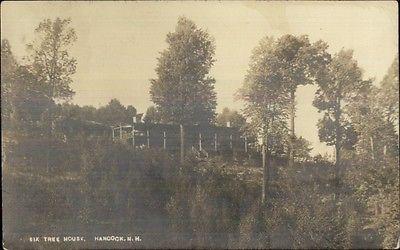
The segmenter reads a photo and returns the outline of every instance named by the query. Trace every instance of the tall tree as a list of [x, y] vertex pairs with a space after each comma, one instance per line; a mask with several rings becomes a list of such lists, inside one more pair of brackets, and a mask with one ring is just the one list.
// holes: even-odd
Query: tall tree
[[319, 75], [320, 75], [326, 64], [330, 60], [330, 56], [327, 52], [328, 45], [322, 41], [318, 41], [313, 44], [311, 44], [307, 36], [303, 35], [298, 37], [291, 35], [285, 35], [277, 40], [274, 47], [274, 58], [273, 62], [276, 69], [275, 80], [284, 86], [290, 97], [289, 112], [290, 121], [289, 166], [293, 166], [294, 162], [294, 144], [296, 139], [295, 134], [295, 107], [296, 103], [295, 94], [298, 86], [312, 83], [320, 79]]
[[156, 68], [157, 78], [151, 80], [150, 96], [156, 107], [160, 112], [164, 122], [171, 122], [180, 124], [207, 123], [212, 122], [215, 116], [216, 100], [216, 96], [214, 89], [215, 79], [208, 74], [214, 62], [215, 45], [213, 40], [207, 32], [199, 28], [190, 20], [184, 17], [180, 17], [178, 23], [174, 32], [167, 34], [166, 42], [168, 43], [168, 48], [162, 52], [158, 60], [158, 64]]
[[394, 124], [398, 130], [399, 108], [399, 59], [398, 55], [397, 55], [380, 84], [381, 89], [380, 94], [380, 102], [379, 102], [384, 110], [385, 117], [387, 121]]
[[1, 116], [3, 125], [8, 124], [11, 116], [12, 110], [11, 99], [12, 101], [12, 83], [14, 74], [17, 69], [18, 65], [16, 60], [12, 53], [10, 44], [7, 39], [2, 39], [1, 44]]
[[[28, 45], [29, 57], [28, 57], [30, 66], [28, 69], [35, 77], [37, 90], [45, 95], [49, 99], [53, 101], [70, 99], [74, 93], [70, 86], [72, 82], [71, 76], [76, 72], [76, 60], [68, 55], [71, 46], [77, 39], [74, 29], [70, 27], [71, 19], [65, 19], [57, 18], [54, 20], [46, 19], [41, 22], [35, 30], [35, 38], [33, 42]], [[50, 138], [52, 137], [55, 126], [55, 122], [61, 118], [55, 118], [55, 111], [50, 108], [42, 115], [44, 124], [47, 130], [48, 142], [51, 143]], [[49, 161], [47, 161], [47, 170], [49, 173]], [[49, 160], [49, 150], [47, 150], [47, 156]], [[50, 144], [47, 146], [51, 148]]]
[[269, 154], [277, 144], [273, 143], [269, 143], [275, 137], [281, 137], [282, 131], [286, 131], [287, 123], [287, 109], [289, 101], [289, 97], [282, 84], [276, 80], [278, 70], [275, 53], [275, 42], [273, 38], [265, 37], [253, 51], [250, 60], [249, 70], [246, 76], [242, 88], [238, 91], [239, 96], [245, 103], [245, 107], [243, 111], [244, 115], [250, 119], [250, 127], [254, 132], [254, 134], [260, 135], [262, 139], [263, 153], [265, 160], [264, 164], [263, 193], [262, 200], [265, 201], [268, 186], [269, 174], [268, 170], [269, 162]]
[[[42, 114], [51, 107], [54, 103], [41, 92], [38, 83], [37, 76], [32, 73], [30, 65], [19, 65], [12, 53], [8, 40], [2, 40], [1, 49], [1, 71], [2, 99], [2, 124], [7, 128], [11, 128], [20, 135], [27, 134], [32, 134], [34, 131], [38, 132], [40, 122], [42, 118]], [[40, 135], [40, 133], [35, 134]]]
[[320, 120], [318, 125], [319, 129], [319, 136], [321, 141], [325, 142], [329, 145], [335, 145], [336, 167], [336, 178], [338, 181], [340, 168], [340, 153], [342, 148], [348, 148], [353, 146], [356, 141], [356, 135], [353, 127], [344, 111], [348, 105], [351, 105], [358, 96], [370, 88], [370, 81], [364, 81], [362, 77], [362, 72], [353, 56], [353, 50], [342, 50], [335, 55], [325, 71], [325, 75], [321, 77], [313, 104], [319, 111], [324, 113], [324, 117]]
[[395, 67], [396, 61], [389, 70], [380, 87], [373, 86], [348, 107], [348, 112], [357, 135], [357, 140], [354, 154], [350, 156], [352, 165], [352, 172], [349, 172], [349, 178], [356, 190], [357, 198], [365, 203], [369, 209], [370, 213], [368, 215], [369, 228], [377, 229], [383, 241], [382, 248], [392, 248], [396, 245], [400, 230], [399, 219], [400, 215], [399, 210], [399, 174], [398, 176], [399, 166], [398, 123], [393, 121], [398, 114], [395, 110], [394, 103], [398, 102], [398, 77], [396, 82], [396, 72], [392, 72]]
[[69, 55], [69, 51], [71, 46], [77, 39], [74, 29], [70, 27], [71, 19], [65, 19], [57, 18], [54, 20], [46, 19], [39, 24], [35, 31], [35, 40], [27, 46], [30, 53], [29, 58], [31, 62], [33, 73], [36, 75], [42, 91], [50, 98], [54, 100], [65, 100], [71, 98], [74, 93], [70, 86], [72, 82], [71, 76], [76, 72], [76, 60]]
[[50, 111], [53, 112], [56, 106], [53, 100], [41, 91], [36, 74], [32, 73], [29, 66], [19, 66], [15, 72], [12, 90], [12, 123], [15, 129], [18, 129], [19, 133], [24, 132], [28, 135], [41, 136], [46, 132], [44, 131], [50, 129], [47, 118]]

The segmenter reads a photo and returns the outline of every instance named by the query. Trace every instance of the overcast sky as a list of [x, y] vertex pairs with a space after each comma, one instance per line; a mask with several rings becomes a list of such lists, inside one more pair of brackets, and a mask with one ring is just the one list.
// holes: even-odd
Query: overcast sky
[[[34, 28], [45, 18], [70, 17], [78, 37], [71, 54], [77, 59], [78, 65], [72, 87], [76, 93], [73, 102], [80, 105], [104, 105], [112, 98], [117, 98], [125, 105], [134, 105], [140, 112], [144, 112], [151, 103], [149, 96], [149, 79], [155, 77], [156, 58], [167, 45], [165, 41], [166, 34], [174, 30], [178, 17], [183, 15], [191, 19], [200, 27], [206, 30], [216, 39], [216, 62], [211, 72], [215, 78], [219, 112], [225, 107], [241, 110], [242, 104], [234, 99], [234, 94], [241, 85], [248, 66], [251, 51], [265, 35], [277, 37], [286, 34], [307, 34], [312, 42], [322, 39], [330, 45], [329, 52], [334, 53], [343, 48], [354, 49], [354, 55], [363, 69], [365, 77], [374, 77], [376, 85], [380, 81], [392, 62], [397, 52], [398, 15], [396, 2], [209, 2], [163, 2], [1, 2], [1, 37], [9, 40], [15, 55], [19, 58], [25, 55], [25, 44], [32, 40]], [[313, 153], [331, 153], [332, 149], [319, 142], [316, 125], [319, 115], [312, 104], [315, 87], [308, 86], [298, 89], [296, 128], [296, 133], [312, 142], [314, 148]]]

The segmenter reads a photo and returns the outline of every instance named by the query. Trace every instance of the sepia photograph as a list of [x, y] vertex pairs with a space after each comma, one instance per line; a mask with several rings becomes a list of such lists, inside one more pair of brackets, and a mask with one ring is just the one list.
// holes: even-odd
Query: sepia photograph
[[1, 97], [2, 249], [325, 249], [400, 249], [399, 87], [398, 6], [397, 1], [1, 1]]

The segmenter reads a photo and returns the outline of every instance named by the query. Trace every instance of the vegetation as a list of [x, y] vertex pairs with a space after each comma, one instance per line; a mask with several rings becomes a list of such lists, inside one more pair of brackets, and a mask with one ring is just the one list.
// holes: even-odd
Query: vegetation
[[[294, 123], [295, 113], [295, 97], [297, 86], [319, 82], [321, 73], [330, 59], [330, 55], [326, 51], [328, 45], [322, 41], [318, 41], [313, 44], [310, 43], [307, 36], [301, 36], [285, 35], [275, 40], [272, 36], [264, 38], [253, 52], [250, 65], [250, 70], [245, 80], [242, 97], [249, 105], [260, 104], [268, 102], [266, 110], [257, 112], [262, 112], [259, 115], [247, 114], [252, 117], [259, 116], [266, 117], [263, 122], [265, 131], [273, 126], [266, 124], [267, 120], [274, 120], [270, 118], [280, 113], [289, 116], [290, 120], [289, 155], [289, 166], [293, 167], [294, 155], [295, 127]], [[258, 96], [251, 97], [252, 92]], [[269, 96], [265, 96], [267, 92]]]
[[[399, 219], [398, 132], [398, 55], [379, 86], [374, 86], [371, 80], [364, 80], [359, 66], [351, 51], [343, 50], [331, 57], [326, 51], [327, 43], [320, 41], [311, 44], [306, 36], [297, 37], [289, 35], [276, 39], [265, 37], [253, 51], [248, 72], [238, 95], [246, 103], [242, 114], [225, 108], [215, 119], [216, 98], [213, 88], [215, 80], [208, 75], [213, 62], [214, 44], [208, 34], [186, 18], [179, 18], [175, 32], [167, 35], [168, 49], [161, 54], [156, 70], [158, 78], [151, 80], [151, 95], [155, 106], [147, 109], [144, 122], [202, 123], [224, 125], [228, 122], [254, 137], [261, 138], [268, 160], [268, 189], [262, 189], [265, 173], [257, 159], [230, 159], [220, 156], [200, 160], [189, 153], [183, 163], [163, 151], [154, 149], [133, 149], [127, 144], [112, 142], [107, 136], [93, 133], [70, 133], [61, 125], [66, 121], [78, 121], [78, 127], [86, 122], [107, 127], [123, 123], [130, 123], [137, 112], [133, 106], [124, 106], [115, 98], [103, 107], [80, 106], [67, 103], [74, 93], [70, 86], [77, 62], [67, 53], [77, 36], [69, 26], [70, 20], [59, 19], [45, 20], [36, 29], [38, 36], [29, 48], [30, 59], [23, 64], [16, 60], [8, 40], [2, 40], [1, 49], [3, 192], [4, 237], [9, 248], [33, 248], [30, 244], [18, 241], [22, 234], [40, 235], [75, 234], [90, 236], [94, 234], [140, 234], [144, 240], [134, 247], [161, 248], [394, 248], [400, 232]], [[317, 83], [314, 105], [325, 114], [318, 127], [321, 141], [336, 147], [336, 164], [321, 156], [310, 157], [311, 144], [303, 138], [294, 136], [294, 100], [297, 84]], [[121, 248], [127, 246], [117, 243], [99, 243], [101, 248]], [[90, 242], [80, 244], [80, 248], [93, 248]], [[260, 197], [266, 191], [263, 203]]]
[[341, 150], [345, 148], [351, 149], [356, 141], [357, 135], [349, 118], [349, 114], [343, 111], [349, 106], [353, 105], [355, 100], [370, 87], [370, 81], [364, 81], [362, 78], [362, 72], [353, 56], [352, 50], [342, 50], [335, 55], [326, 69], [325, 75], [320, 77], [324, 80], [319, 81], [319, 87], [317, 91], [315, 99], [313, 103], [319, 110], [324, 112], [324, 117], [320, 119], [318, 124], [320, 141], [328, 143], [327, 145], [335, 146], [336, 177], [339, 181], [339, 176], [341, 157]]
[[216, 125], [221, 126], [227, 126], [228, 122], [229, 122], [231, 127], [235, 127], [240, 129], [244, 129], [246, 126], [246, 120], [244, 116], [242, 116], [239, 112], [234, 110], [230, 110], [229, 108], [224, 108], [221, 113], [217, 115], [216, 120]]
[[150, 96], [160, 114], [164, 122], [172, 122], [178, 124], [208, 124], [215, 118], [216, 96], [214, 89], [215, 79], [208, 74], [214, 62], [215, 45], [213, 40], [207, 32], [197, 27], [194, 22], [184, 17], [180, 17], [174, 33], [168, 33], [166, 41], [170, 47], [161, 53], [156, 70], [158, 78], [151, 80]]
[[267, 143], [267, 150], [271, 152], [280, 151], [283, 149], [283, 143], [287, 141], [286, 137], [288, 112], [287, 107], [289, 101], [284, 89], [279, 83], [273, 80], [273, 70], [269, 62], [272, 58], [273, 48], [274, 40], [267, 37], [260, 42], [259, 46], [254, 49], [251, 58], [250, 68], [244, 82], [243, 86], [239, 91], [239, 97], [245, 101], [244, 115], [249, 119], [249, 126], [255, 135], [261, 135], [265, 140], [279, 143]]
[[146, 111], [145, 117], [143, 119], [144, 122], [147, 123], [160, 123], [162, 118], [160, 113], [154, 106], [150, 106]]
[[28, 46], [30, 65], [30, 69], [36, 78], [37, 83], [40, 87], [41, 92], [45, 94], [48, 98], [55, 99], [70, 99], [74, 93], [70, 87], [72, 81], [71, 76], [76, 72], [76, 61], [74, 58], [70, 58], [68, 50], [77, 38], [74, 30], [69, 25], [71, 21], [70, 19], [66, 19], [56, 18], [54, 21], [47, 19], [41, 22], [35, 30], [35, 40], [30, 44]]

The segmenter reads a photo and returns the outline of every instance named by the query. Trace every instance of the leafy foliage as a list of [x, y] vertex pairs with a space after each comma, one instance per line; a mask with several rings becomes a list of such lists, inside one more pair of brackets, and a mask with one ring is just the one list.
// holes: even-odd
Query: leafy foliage
[[246, 119], [238, 112], [234, 110], [230, 110], [229, 108], [224, 108], [221, 113], [217, 115], [216, 120], [216, 124], [219, 126], [227, 126], [228, 121], [229, 122], [231, 127], [241, 128], [245, 128], [246, 126]]
[[[6, 40], [1, 41], [2, 124], [8, 125], [2, 130], [3, 140], [3, 210], [6, 242], [14, 248], [33, 248], [14, 236], [24, 232], [34, 235], [54, 235], [64, 232], [85, 233], [95, 229], [106, 234], [132, 233], [132, 227], [146, 239], [153, 239], [138, 247], [157, 248], [393, 248], [400, 232], [399, 220], [398, 131], [398, 57], [378, 88], [371, 86], [370, 81], [365, 81], [351, 51], [340, 51], [332, 60], [326, 52], [327, 45], [320, 41], [310, 45], [307, 37], [284, 36], [276, 40], [267, 37], [254, 49], [249, 69], [239, 96], [246, 103], [243, 112], [249, 123], [237, 112], [226, 109], [216, 119], [217, 124], [225, 125], [228, 119], [233, 126], [246, 127], [246, 133], [267, 137], [268, 152], [274, 156], [269, 170], [271, 175], [266, 202], [260, 203], [261, 183], [264, 176], [256, 159], [230, 162], [223, 158], [210, 158], [201, 161], [189, 155], [182, 165], [173, 156], [158, 150], [135, 150], [124, 144], [112, 142], [106, 136], [81, 133], [65, 138], [65, 132], [57, 126], [64, 121], [76, 121], [79, 128], [88, 120], [108, 125], [131, 122], [137, 112], [133, 106], [125, 106], [113, 98], [106, 106], [98, 108], [56, 102], [69, 99], [73, 92], [70, 88], [76, 61], [68, 56], [68, 48], [76, 39], [74, 30], [69, 27], [70, 21], [58, 18], [54, 21], [44, 20], [37, 29], [37, 39], [31, 47], [31, 62], [22, 66], [16, 61]], [[214, 44], [208, 34], [186, 18], [180, 18], [175, 32], [167, 35], [169, 48], [161, 54], [157, 70], [158, 78], [152, 80], [151, 95], [156, 106], [148, 109], [145, 120], [150, 122], [207, 123], [214, 122], [215, 106], [214, 79], [208, 75], [213, 64]], [[336, 185], [336, 169], [330, 161], [322, 156], [310, 158], [311, 144], [303, 138], [288, 137], [287, 118], [294, 115], [294, 92], [298, 84], [319, 83], [314, 104], [324, 115], [319, 124], [320, 140], [341, 148], [343, 172], [341, 185]], [[287, 168], [286, 161], [278, 161], [279, 156], [286, 157], [291, 149], [296, 163], [295, 168]], [[117, 243], [107, 245], [102, 248], [123, 248]], [[87, 241], [80, 247], [93, 248]], [[61, 248], [71, 247], [65, 243]]]
[[146, 123], [160, 123], [162, 119], [160, 112], [153, 106], [150, 106], [146, 111], [145, 117], [144, 117], [143, 121]]
[[130, 105], [126, 107], [120, 103], [120, 101], [114, 98], [110, 100], [108, 104], [97, 109], [92, 106], [85, 106], [81, 107], [77, 105], [66, 103], [58, 105], [58, 112], [61, 117], [68, 119], [72, 119], [86, 121], [93, 121], [101, 123], [105, 125], [115, 126], [121, 124], [131, 124], [133, 121], [133, 117], [137, 116], [136, 108]]
[[311, 143], [304, 138], [303, 137], [299, 137], [297, 138], [296, 138], [294, 146], [294, 157], [296, 161], [297, 162], [301, 163], [303, 162], [307, 162], [311, 160], [311, 149], [312, 151]]
[[[289, 100], [284, 88], [276, 79], [276, 74], [274, 61], [277, 59], [274, 57], [275, 41], [269, 37], [265, 37], [253, 51], [250, 64], [250, 68], [246, 76], [242, 87], [239, 91], [239, 96], [245, 103], [245, 107], [243, 111], [244, 115], [250, 120], [250, 127], [254, 134], [264, 136], [268, 135], [269, 140], [284, 141], [285, 134], [281, 131], [285, 131], [287, 126], [286, 120], [287, 116], [287, 106]], [[275, 147], [280, 145], [278, 144], [270, 143]]]
[[318, 123], [320, 140], [330, 145], [335, 145], [339, 150], [345, 145], [350, 149], [354, 143], [356, 135], [346, 113], [343, 112], [347, 106], [351, 105], [359, 95], [370, 87], [370, 82], [362, 80], [362, 72], [353, 56], [352, 50], [342, 50], [335, 55], [326, 69], [324, 76], [320, 76], [325, 80], [319, 82], [318, 89], [313, 104], [319, 111], [324, 113], [324, 117]]
[[399, 94], [398, 96], [399, 90], [399, 59], [397, 55], [380, 84], [382, 90], [380, 96], [380, 101], [383, 105], [382, 108], [384, 109], [385, 117], [388, 121], [392, 123], [396, 126], [398, 126], [399, 114]]
[[209, 72], [214, 62], [213, 58], [215, 49], [214, 41], [207, 32], [199, 28], [190, 20], [184, 17], [180, 17], [174, 33], [168, 33], [166, 41], [169, 46], [161, 55], [158, 59], [158, 64], [156, 70], [158, 78], [151, 80], [150, 96], [160, 113], [164, 122], [168, 122], [188, 124], [202, 124], [212, 122], [215, 116], [216, 100], [216, 96], [214, 89], [215, 79], [209, 76]]
[[112, 125], [116, 125], [120, 123], [132, 123], [133, 120], [132, 120], [135, 115], [136, 117], [137, 112], [135, 108], [133, 106], [129, 106], [125, 107], [116, 99], [112, 99], [106, 106], [102, 107], [99, 108], [97, 112], [97, 120], [105, 124]]
[[65, 19], [57, 18], [54, 20], [46, 19], [39, 24], [35, 31], [36, 36], [34, 42], [28, 45], [28, 47], [30, 54], [29, 58], [32, 72], [36, 77], [41, 89], [48, 97], [54, 100], [59, 99], [70, 99], [74, 93], [70, 87], [72, 80], [71, 76], [76, 72], [76, 59], [69, 57], [69, 49], [76, 40], [76, 34], [73, 28], [70, 27], [71, 19]]
[[12, 53], [10, 44], [7, 39], [2, 39], [1, 42], [1, 91], [2, 123], [3, 125], [8, 123], [10, 121], [12, 110], [12, 105], [11, 103], [13, 75], [18, 66], [17, 62]]
[[309, 84], [321, 81], [320, 76], [330, 59], [330, 55], [327, 51], [328, 45], [324, 42], [320, 40], [312, 44], [310, 42], [307, 36], [303, 35], [298, 37], [291, 35], [285, 35], [277, 39], [273, 47], [272, 59], [272, 68], [275, 84], [280, 84], [285, 90], [285, 94], [287, 94], [289, 99], [289, 106], [288, 113], [290, 120], [289, 156], [289, 165], [293, 167], [294, 161], [295, 125], [295, 107], [296, 103], [295, 96], [297, 86]]
[[2, 123], [5, 129], [9, 129], [13, 127], [15, 132], [18, 132], [21, 136], [30, 132], [28, 131], [41, 133], [43, 119], [46, 112], [55, 106], [54, 102], [45, 95], [37, 84], [38, 80], [37, 76], [30, 71], [30, 66], [19, 65], [13, 57], [7, 41], [3, 41], [4, 49], [2, 53], [2, 77], [1, 81], [2, 87]]
[[354, 153], [349, 155], [347, 160], [350, 170], [347, 177], [356, 187], [356, 195], [368, 209], [369, 219], [369, 227], [378, 230], [382, 240], [382, 246], [385, 248], [392, 248], [400, 232], [398, 207], [399, 201], [399, 192], [398, 188], [399, 184], [398, 165], [399, 160], [398, 143], [398, 131], [396, 131], [396, 124], [392, 123], [393, 113], [386, 111], [391, 110], [392, 102], [383, 103], [382, 99], [391, 99], [392, 93], [387, 96], [387, 90], [382, 85], [382, 88], [373, 87], [354, 103], [349, 109], [349, 111], [354, 128], [358, 135]]

